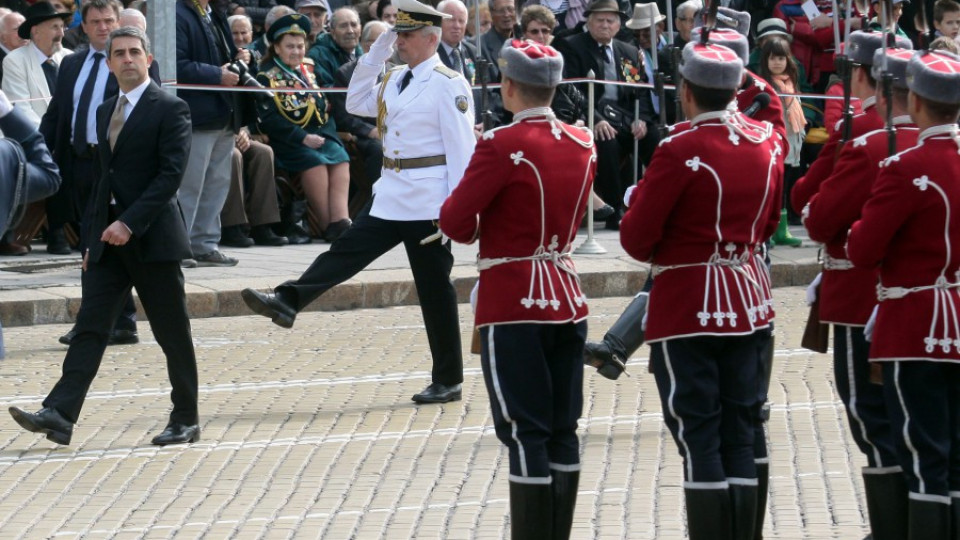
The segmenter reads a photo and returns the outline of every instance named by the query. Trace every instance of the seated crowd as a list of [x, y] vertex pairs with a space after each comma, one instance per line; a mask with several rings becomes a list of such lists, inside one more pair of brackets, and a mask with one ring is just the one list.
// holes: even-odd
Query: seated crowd
[[[332, 242], [351, 226], [350, 218], [363, 208], [385, 162], [376, 119], [348, 114], [343, 91], [359, 58], [396, 19], [398, 10], [388, 0], [177, 0], [177, 81], [182, 84], [259, 86], [300, 90], [265, 94], [181, 90], [179, 94], [191, 107], [194, 134], [187, 174], [179, 195], [194, 254], [183, 266], [233, 266], [238, 260], [219, 252], [219, 246], [241, 247], [311, 242], [313, 238]], [[635, 182], [669, 125], [678, 119], [673, 95], [630, 83], [652, 84], [659, 71], [670, 84], [676, 49], [693, 39], [702, 18], [701, 0], [630, 4], [624, 0], [492, 0], [481, 2], [433, 1], [436, 8], [452, 17], [443, 21], [439, 57], [446, 66], [463, 74], [474, 87], [477, 131], [511, 122], [497, 91], [480, 87], [499, 82], [498, 55], [505, 40], [518, 37], [554, 46], [564, 57], [564, 78], [592, 77], [617, 83], [596, 85], [592, 120], [588, 119], [587, 88], [583, 83], [561, 85], [551, 106], [564, 122], [593, 124], [599, 152], [593, 214], [609, 229], [618, 229], [626, 188]], [[82, 107], [93, 109], [111, 89], [106, 73], [97, 75], [97, 56], [110, 30], [123, 25], [147, 25], [142, 13], [158, 0], [0, 0], [0, 86], [42, 130], [61, 167], [72, 175], [45, 205], [47, 251], [63, 255], [75, 247], [89, 181], [72, 162], [89, 158], [92, 127], [81, 128]], [[875, 2], [863, 13], [854, 5], [846, 22], [844, 1], [835, 19], [832, 0], [814, 0], [815, 14], [800, 0], [732, 1], [722, 8], [717, 22], [748, 36], [750, 74], [769, 82], [780, 96], [789, 139], [785, 193], [815, 156], [824, 135], [834, 129], [842, 112], [841, 99], [797, 98], [794, 94], [842, 95], [835, 67], [835, 26], [879, 29]], [[956, 50], [960, 28], [960, 5], [954, 0], [936, 0], [928, 29], [914, 27], [913, 8], [904, 0], [893, 0], [889, 31], [914, 40], [915, 44]], [[0, 239], [0, 255], [26, 254], [32, 230]], [[274, 24], [297, 12], [310, 33], [300, 36]], [[68, 54], [92, 52], [83, 68], [66, 70]], [[796, 246], [785, 225], [798, 216], [786, 216], [774, 242]]]

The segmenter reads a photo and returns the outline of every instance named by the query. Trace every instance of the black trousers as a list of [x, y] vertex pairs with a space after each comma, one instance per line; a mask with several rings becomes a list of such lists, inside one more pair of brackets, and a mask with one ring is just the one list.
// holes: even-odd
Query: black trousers
[[[606, 203], [616, 208], [622, 208], [624, 194], [627, 188], [638, 180], [632, 177], [632, 162], [624, 159], [632, 156], [634, 139], [629, 133], [619, 134], [613, 139], [605, 141], [596, 140], [597, 158], [597, 174], [595, 180], [595, 191]], [[638, 174], [642, 174], [642, 167], [648, 165], [659, 140], [659, 135], [657, 125], [651, 122], [648, 126], [648, 134], [638, 142], [639, 159]]]
[[834, 372], [837, 389], [845, 408], [852, 436], [858, 447], [867, 457], [869, 468], [895, 467], [899, 465], [895, 446], [893, 429], [885, 400], [883, 387], [870, 382], [869, 345], [864, 336], [863, 328], [834, 324]]
[[896, 439], [896, 446], [900, 464], [906, 476], [910, 492], [928, 500], [950, 504], [950, 495], [960, 492], [960, 364], [948, 362], [908, 361], [883, 362], [884, 385], [883, 390]]
[[[66, 188], [62, 186], [60, 191], [68, 191], [73, 209], [72, 215], [76, 215], [76, 221], [80, 221], [79, 248], [82, 254], [85, 250], [88, 235], [87, 225], [82, 220], [93, 188], [94, 178], [98, 173], [94, 161], [85, 157], [75, 156], [72, 163], [72, 172], [68, 174], [73, 178], [71, 187]], [[121, 310], [115, 321], [114, 330], [120, 330], [137, 331], [136, 307], [131, 293], [128, 292]], [[85, 286], [86, 271], [81, 276], [81, 287]]]
[[561, 324], [504, 324], [480, 328], [482, 346], [481, 363], [498, 439], [508, 448], [510, 459], [510, 481], [522, 483], [550, 483], [551, 469], [563, 471], [580, 471], [579, 442], [576, 431], [583, 404], [583, 351], [587, 330], [587, 322]]
[[738, 478], [742, 484], [756, 479], [755, 452], [755, 424], [759, 402], [758, 381], [760, 357], [764, 340], [769, 339], [769, 331], [765, 329], [743, 336], [701, 336], [673, 339], [652, 344], [651, 360], [666, 423], [674, 438], [684, 459], [684, 472], [687, 487], [700, 488]]
[[184, 280], [179, 261], [145, 263], [138, 260], [134, 246], [129, 244], [121, 247], [106, 246], [100, 261], [89, 264], [85, 277], [80, 308], [75, 327], [77, 334], [71, 343], [64, 360], [61, 377], [43, 403], [44, 407], [54, 408], [70, 421], [76, 423], [90, 385], [97, 373], [106, 347], [109, 333], [126, 297], [130, 294], [131, 287], [136, 287], [143, 307], [152, 325], [153, 334], [165, 354], [169, 379], [172, 386], [171, 398], [173, 403], [170, 421], [195, 425], [198, 421], [198, 380], [196, 360], [185, 299]]
[[409, 221], [392, 221], [369, 216], [369, 204], [357, 217], [350, 229], [334, 242], [328, 251], [319, 255], [299, 279], [279, 285], [274, 292], [300, 311], [329, 289], [351, 278], [383, 254], [402, 243], [406, 249], [419, 299], [433, 361], [432, 380], [437, 383], [451, 385], [463, 383], [463, 366], [456, 292], [449, 276], [454, 260], [448, 242], [445, 246], [438, 240], [422, 246], [420, 241], [438, 230], [431, 220]]

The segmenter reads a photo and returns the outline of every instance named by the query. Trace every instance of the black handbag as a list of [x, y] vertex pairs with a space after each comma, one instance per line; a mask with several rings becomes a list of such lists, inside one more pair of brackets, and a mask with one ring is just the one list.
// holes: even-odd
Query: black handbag
[[633, 121], [633, 114], [629, 111], [612, 100], [602, 99], [598, 104], [598, 108], [601, 118], [606, 121], [620, 134], [631, 132], [631, 125]]

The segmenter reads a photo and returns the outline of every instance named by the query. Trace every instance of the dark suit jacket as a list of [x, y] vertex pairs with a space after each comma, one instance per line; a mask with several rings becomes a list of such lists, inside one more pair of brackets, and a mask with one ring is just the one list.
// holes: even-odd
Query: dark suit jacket
[[[224, 59], [217, 44], [218, 38], [201, 18], [192, 0], [179, 0], [176, 6], [176, 18], [177, 79], [180, 83], [193, 84], [219, 85], [221, 81], [221, 65], [236, 58], [237, 53], [230, 30], [224, 17], [216, 9], [211, 12], [213, 23], [224, 37], [223, 45], [227, 50], [227, 59]], [[180, 90], [177, 94], [189, 104], [194, 124], [196, 129], [222, 129], [230, 125], [234, 107], [233, 94], [225, 92], [195, 91]]]
[[[588, 72], [592, 70], [599, 81], [604, 79], [604, 72], [600, 46], [589, 33], [583, 32], [555, 42], [554, 46], [564, 56], [564, 78], [577, 78], [586, 77]], [[645, 79], [645, 73], [637, 48], [624, 42], [614, 39], [611, 44], [618, 81], [626, 81], [622, 68], [625, 58], [636, 66]], [[640, 117], [649, 123], [656, 120], [649, 91], [640, 92]], [[631, 112], [631, 118], [634, 108], [633, 102], [639, 92], [620, 86], [617, 104]], [[594, 94], [595, 106], [603, 96], [602, 87], [596, 86]], [[587, 97], [587, 85], [582, 85], [581, 92]], [[595, 115], [595, 123], [603, 119], [597, 111]]]
[[7, 54], [3, 49], [0, 49], [0, 82], [2, 82], [3, 74], [3, 61], [5, 58]]
[[[346, 93], [331, 93], [325, 95], [331, 104], [332, 112], [338, 131], [350, 133], [358, 137], [367, 137], [369, 133], [376, 125], [376, 119], [357, 116], [347, 112], [345, 104], [346, 98]], [[334, 75], [334, 87], [347, 87], [359, 60], [359, 58], [341, 65]]]
[[116, 105], [116, 97], [107, 100], [97, 109], [97, 129], [102, 173], [95, 184], [91, 203], [87, 207], [86, 221], [91, 225], [88, 240], [90, 261], [97, 262], [103, 254], [104, 244], [100, 240], [103, 230], [111, 223], [110, 208], [111, 197], [116, 199], [116, 215], [132, 232], [131, 244], [141, 262], [179, 261], [191, 256], [187, 231], [176, 196], [189, 155], [192, 131], [189, 107], [184, 101], [160, 89], [155, 83], [151, 82], [125, 123], [117, 139], [115, 148], [111, 151], [108, 133], [110, 121]]
[[[72, 127], [74, 109], [73, 100], [75, 85], [88, 54], [88, 48], [79, 51], [65, 57], [61, 63], [56, 86], [47, 110], [42, 119], [39, 129], [52, 153], [64, 176], [69, 177], [72, 169], [73, 156], [72, 149]], [[101, 101], [117, 96], [119, 89], [115, 76], [110, 72]], [[159, 66], [155, 61], [150, 67], [149, 76], [155, 83], [160, 84]], [[100, 69], [108, 69], [105, 64]], [[88, 141], [92, 144], [97, 141]]]

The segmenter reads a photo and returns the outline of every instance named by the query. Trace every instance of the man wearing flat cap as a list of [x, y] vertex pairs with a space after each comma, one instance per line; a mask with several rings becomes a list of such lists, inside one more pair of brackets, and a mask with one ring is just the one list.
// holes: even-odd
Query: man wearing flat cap
[[681, 106], [689, 122], [662, 141], [633, 193], [621, 226], [621, 245], [636, 260], [651, 263], [656, 282], [649, 295], [645, 337], [651, 348], [651, 363], [667, 424], [682, 454], [689, 537], [693, 540], [724, 538], [752, 539], [758, 512], [758, 482], [754, 444], [755, 423], [761, 403], [757, 392], [762, 352], [770, 338], [770, 325], [774, 317], [768, 272], [759, 252], [762, 245], [772, 235], [779, 220], [782, 173], [782, 147], [770, 123], [756, 121], [728, 108], [743, 78], [743, 62], [736, 53], [724, 46], [691, 42], [683, 50], [679, 72]]
[[[906, 480], [897, 459], [891, 418], [884, 401], [882, 389], [870, 381], [869, 343], [865, 338], [865, 327], [877, 303], [876, 286], [879, 277], [875, 268], [859, 268], [843, 262], [846, 258], [847, 233], [857, 220], [881, 169], [880, 164], [889, 154], [887, 130], [881, 128], [864, 134], [843, 147], [829, 176], [820, 184], [817, 194], [810, 199], [804, 221], [811, 239], [824, 244], [825, 264], [821, 279], [820, 322], [834, 324], [834, 370], [837, 389], [844, 403], [853, 438], [869, 462], [863, 469], [863, 480], [871, 531], [876, 540], [906, 538], [907, 494]], [[873, 80], [882, 79], [881, 66], [885, 63], [892, 78], [892, 98], [889, 105], [879, 84], [876, 90], [876, 108], [883, 112], [891, 105], [897, 153], [916, 145], [919, 130], [908, 115], [906, 69], [913, 52], [908, 49], [887, 49], [887, 59], [883, 59], [884, 50], [877, 48], [873, 62]]]
[[[380, 256], [401, 243], [405, 245], [423, 314], [433, 362], [432, 384], [412, 398], [416, 403], [442, 403], [461, 399], [462, 359], [456, 292], [449, 277], [454, 260], [447, 241], [436, 227], [441, 204], [459, 183], [477, 142], [473, 132], [475, 117], [471, 88], [461, 74], [442, 64], [436, 52], [441, 34], [441, 20], [449, 16], [415, 0], [394, 0], [399, 14], [395, 26], [376, 40], [368, 52], [359, 59], [348, 89], [346, 107], [351, 114], [376, 118], [384, 153], [382, 175], [374, 186], [374, 197], [348, 230], [333, 243], [329, 251], [320, 255], [299, 279], [282, 284], [269, 295], [245, 288], [242, 296], [252, 310], [287, 328], [292, 326], [297, 313], [330, 288], [350, 278]], [[391, 69], [378, 81], [386, 63], [394, 53], [394, 48], [404, 64]]]
[[68, 13], [58, 13], [50, 2], [42, 1], [30, 6], [25, 13], [25, 20], [18, 29], [18, 34], [21, 39], [30, 39], [30, 44], [13, 51], [3, 59], [4, 73], [2, 88], [9, 98], [35, 127], [39, 127], [43, 115], [47, 109], [54, 89], [61, 60], [73, 51], [62, 47], [65, 21], [73, 17]]
[[582, 410], [582, 351], [586, 334], [587, 305], [570, 254], [578, 226], [584, 216], [596, 168], [596, 159], [591, 132], [560, 122], [549, 106], [563, 70], [563, 57], [546, 44], [510, 39], [499, 54], [504, 104], [513, 114], [513, 124], [484, 133], [463, 179], [441, 208], [440, 228], [455, 241], [469, 243], [479, 240], [479, 277], [475, 321], [481, 335], [481, 361], [497, 436], [509, 448], [511, 529], [513, 539], [569, 538], [580, 471], [577, 422]]
[[960, 283], [960, 258], [960, 141], [957, 122], [960, 111], [960, 57], [947, 52], [918, 51], [906, 66], [907, 111], [920, 132], [915, 145], [883, 161], [859, 221], [851, 227], [846, 250], [850, 261], [859, 268], [878, 271], [877, 308], [868, 360], [883, 367], [883, 391], [900, 466], [909, 491], [907, 524], [901, 538], [933, 540], [955, 539], [960, 520], [960, 440], [960, 407], [956, 406], [960, 390]]
[[[658, 139], [658, 131], [655, 125], [657, 119], [649, 91], [619, 85], [597, 85], [594, 95], [595, 107], [594, 128], [598, 158], [598, 170], [596, 180], [596, 192], [606, 203], [618, 209], [622, 206], [624, 191], [637, 179], [631, 178], [632, 169], [627, 158], [632, 155], [633, 140], [639, 140], [639, 159], [644, 165], [648, 164]], [[592, 0], [586, 11], [586, 30], [561, 40], [556, 40], [555, 45], [565, 58], [564, 78], [582, 78], [592, 71], [598, 80], [637, 83], [649, 83], [642, 58], [637, 48], [615, 38], [625, 18], [615, 0]], [[606, 221], [606, 228], [616, 230], [623, 212], [618, 211]], [[640, 121], [634, 121], [634, 102], [639, 91]], [[587, 89], [584, 85], [582, 92], [587, 96]]]

